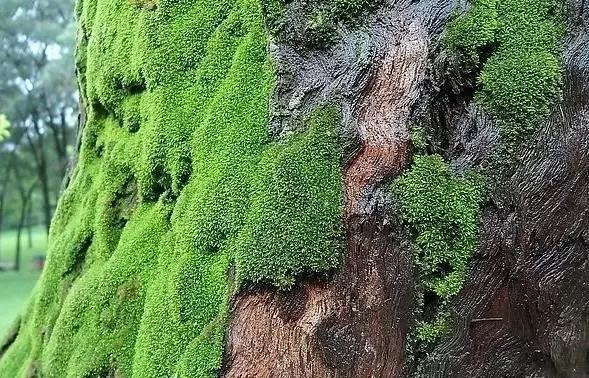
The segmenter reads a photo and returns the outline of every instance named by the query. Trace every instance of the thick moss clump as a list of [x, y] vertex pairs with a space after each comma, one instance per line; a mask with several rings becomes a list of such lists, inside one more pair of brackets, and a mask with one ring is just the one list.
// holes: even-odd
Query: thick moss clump
[[[423, 291], [437, 307], [442, 307], [460, 291], [467, 276], [469, 259], [476, 243], [479, 208], [484, 192], [484, 181], [479, 175], [471, 174], [463, 177], [455, 174], [439, 155], [417, 155], [409, 170], [393, 182], [391, 190], [404, 220], [408, 225], [413, 235], [416, 263], [422, 276]], [[444, 328], [444, 320], [438, 319], [432, 324], [422, 323], [417, 336], [425, 341], [433, 341]]]
[[558, 43], [564, 34], [563, 9], [564, 3], [560, 0], [474, 0], [472, 7], [467, 14], [455, 20], [448, 30], [447, 45], [451, 50], [463, 56], [468, 64], [482, 64], [482, 70], [479, 77], [480, 90], [475, 98], [501, 122], [502, 136], [507, 143], [519, 143], [534, 130], [540, 120], [549, 115], [551, 105], [559, 98], [562, 76]]
[[259, 0], [164, 0], [144, 2], [124, 0], [81, 0], [77, 6], [80, 28], [77, 61], [88, 116], [79, 161], [70, 184], [60, 201], [51, 229], [47, 266], [23, 319], [19, 336], [0, 361], [0, 377], [14, 378], [35, 372], [45, 377], [207, 377], [215, 375], [221, 364], [229, 298], [242, 282], [265, 282], [288, 288], [299, 273], [335, 268], [341, 252], [343, 197], [338, 111], [330, 107], [317, 110], [308, 120], [306, 129], [279, 142], [271, 141], [267, 131], [269, 97], [275, 74], [266, 52], [267, 38]]
[[468, 262], [476, 241], [479, 206], [483, 192], [483, 183], [481, 177], [473, 175], [463, 177], [455, 175], [439, 155], [417, 155], [409, 170], [393, 182], [392, 191], [397, 201], [404, 218], [413, 230], [418, 263], [424, 275], [426, 287], [442, 299], [447, 299], [457, 294], [466, 278]]

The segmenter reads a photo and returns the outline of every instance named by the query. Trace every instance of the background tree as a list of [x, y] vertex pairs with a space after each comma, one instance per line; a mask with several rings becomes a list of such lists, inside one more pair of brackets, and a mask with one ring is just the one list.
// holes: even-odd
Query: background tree
[[[5, 120], [12, 124], [12, 135], [2, 144], [3, 174], [0, 178], [0, 231], [5, 227], [20, 229], [27, 223], [30, 242], [32, 226], [38, 222], [49, 228], [53, 208], [56, 204], [62, 179], [71, 153], [71, 144], [77, 110], [77, 92], [75, 86], [73, 59], [74, 30], [71, 1], [7, 1], [0, 3], [0, 112], [5, 113]], [[29, 192], [28, 199], [24, 202], [22, 195]], [[23, 167], [30, 167], [34, 170], [19, 171]], [[35, 181], [39, 184], [29, 187], [30, 183]]]

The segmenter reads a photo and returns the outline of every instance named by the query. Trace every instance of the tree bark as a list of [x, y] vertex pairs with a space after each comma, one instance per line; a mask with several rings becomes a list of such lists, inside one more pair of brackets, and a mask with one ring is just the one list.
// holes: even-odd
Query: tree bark
[[[472, 104], [472, 95], [452, 94], [472, 92], [472, 77], [456, 71], [452, 72], [440, 48], [442, 29], [459, 3], [430, 1], [388, 1], [362, 25], [371, 45], [369, 67], [363, 71], [344, 52], [363, 38], [343, 30], [343, 41], [325, 53], [306, 52], [299, 46], [278, 46], [279, 70], [296, 78], [281, 78], [274, 98], [285, 103], [293, 93], [306, 100], [298, 110], [286, 109], [287, 114], [303, 113], [319, 97], [336, 97], [347, 92], [348, 121], [360, 143], [351, 154], [346, 171], [347, 250], [341, 270], [329, 279], [308, 278], [287, 294], [265, 289], [250, 289], [234, 298], [223, 377], [400, 377], [414, 375], [429, 377], [584, 377], [589, 375], [589, 272], [588, 200], [589, 130], [585, 127], [589, 116], [588, 87], [589, 46], [586, 29], [589, 11], [581, 2], [571, 2], [570, 33], [566, 40], [564, 97], [535, 136], [533, 147], [523, 150], [484, 206], [478, 245], [474, 254], [472, 271], [460, 296], [451, 303], [452, 332], [424, 360], [423, 356], [408, 358], [410, 328], [415, 324], [416, 299], [415, 286], [419, 279], [412, 264], [408, 235], [400, 220], [391, 216], [381, 193], [383, 184], [401, 173], [409, 161], [408, 125], [423, 113], [448, 131], [433, 143], [447, 145], [445, 154], [456, 167], [470, 166], [488, 156], [495, 141], [496, 124]], [[325, 73], [325, 61], [339, 62], [338, 71]], [[303, 56], [303, 65], [295, 60], [292, 50]], [[312, 63], [320, 60], [323, 70]]]
[[21, 193], [21, 209], [17, 226], [16, 246], [15, 251], [15, 258], [14, 269], [19, 272], [21, 268], [22, 234], [22, 230], [25, 225], [26, 215], [30, 206], [30, 199], [35, 185], [31, 185], [30, 188], [23, 193]]
[[27, 244], [29, 248], [33, 248], [32, 231], [33, 226], [32, 223], [32, 208], [33, 208], [30, 204], [27, 209], [27, 217], [26, 221], [27, 233]]

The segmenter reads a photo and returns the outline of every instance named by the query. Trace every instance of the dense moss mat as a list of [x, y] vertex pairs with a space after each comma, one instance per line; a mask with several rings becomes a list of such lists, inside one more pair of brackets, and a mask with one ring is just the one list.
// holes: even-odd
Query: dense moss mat
[[245, 282], [264, 282], [287, 288], [300, 272], [329, 270], [337, 265], [341, 249], [343, 200], [338, 111], [330, 106], [315, 111], [301, 132], [278, 142], [270, 140], [267, 130], [269, 97], [275, 74], [266, 52], [267, 41], [261, 6], [257, 0], [163, 0], [155, 1], [81, 0], [77, 6], [80, 28], [77, 61], [87, 115], [79, 161], [70, 184], [61, 199], [51, 229], [47, 266], [24, 317], [18, 338], [0, 361], [0, 376], [10, 378], [36, 373], [45, 377], [213, 377], [221, 363], [230, 294]]
[[462, 177], [455, 174], [439, 155], [416, 155], [410, 169], [392, 183], [392, 192], [405, 219], [413, 231], [417, 255], [416, 260], [421, 269], [426, 287], [443, 300], [450, 298], [458, 293], [466, 277], [469, 258], [476, 242], [479, 207], [484, 191], [484, 181], [480, 176], [473, 174]]
[[456, 19], [449, 28], [446, 42], [451, 51], [460, 54], [469, 65], [483, 65], [479, 77], [480, 89], [476, 96], [477, 100], [500, 121], [502, 128], [502, 136], [505, 142], [513, 145], [521, 141], [534, 130], [540, 120], [549, 115], [552, 104], [559, 98], [562, 78], [559, 43], [565, 32], [564, 11], [565, 2], [561, 0], [474, 0], [471, 9], [463, 16]]

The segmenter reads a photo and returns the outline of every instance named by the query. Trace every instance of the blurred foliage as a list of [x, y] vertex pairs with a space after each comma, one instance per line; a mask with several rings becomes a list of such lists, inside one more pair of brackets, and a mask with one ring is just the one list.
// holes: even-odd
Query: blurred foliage
[[1, 0], [0, 5], [0, 113], [4, 114], [11, 123], [10, 135], [6, 135], [0, 150], [0, 229], [17, 226], [21, 206], [20, 189], [26, 188], [35, 180], [40, 181], [32, 194], [30, 221], [48, 223], [53, 209], [56, 204], [63, 176], [72, 151], [71, 147], [77, 115], [77, 95], [73, 54], [76, 27], [73, 23], [73, 2], [69, 0]]
[[10, 127], [10, 123], [7, 118], [4, 114], [0, 114], [0, 141], [10, 136], [10, 130], [9, 132]]

